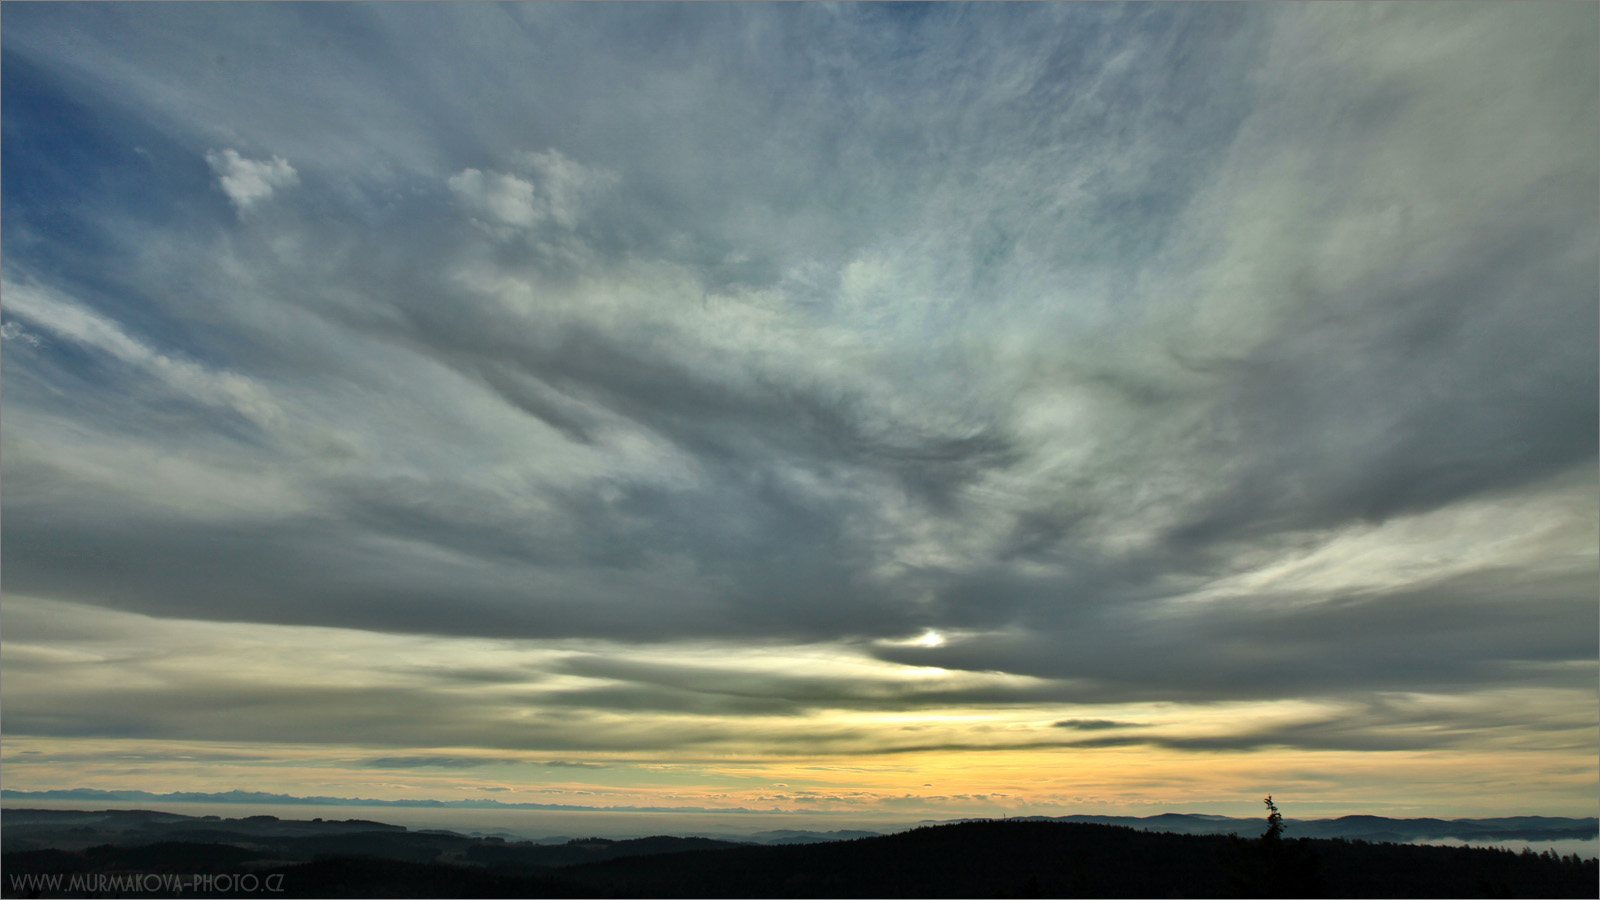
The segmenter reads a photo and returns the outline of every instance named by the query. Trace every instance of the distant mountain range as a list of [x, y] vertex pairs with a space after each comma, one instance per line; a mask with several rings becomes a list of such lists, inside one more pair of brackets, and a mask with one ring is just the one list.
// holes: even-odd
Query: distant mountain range
[[160, 794], [137, 790], [107, 790], [81, 788], [75, 789], [36, 791], [0, 790], [0, 799], [32, 801], [38, 800], [133, 803], [219, 803], [265, 805], [354, 806], [569, 811], [601, 810], [612, 812], [669, 812], [768, 813], [772, 811], [738, 808], [619, 806], [609, 807], [521, 802], [506, 802], [488, 798], [455, 800], [411, 799], [389, 800], [316, 796], [306, 797], [251, 791], [233, 791], [209, 793], [179, 792]]
[[[1492, 841], [1515, 840], [1538, 841], [1590, 839], [1600, 836], [1600, 819], [1533, 816], [1449, 819], [1427, 818], [1399, 819], [1366, 815], [1353, 815], [1330, 819], [1285, 819], [1288, 836], [1398, 842], [1446, 839]], [[264, 805], [357, 806], [566, 811], [717, 813], [728, 814], [772, 812], [745, 808], [651, 807], [624, 806], [600, 807], [576, 805], [506, 802], [493, 799], [439, 800], [386, 800], [296, 796], [250, 791], [153, 793], [135, 790], [68, 789], [30, 792], [7, 789], [0, 791], [0, 799], [16, 801], [50, 800], [101, 803], [214, 803]], [[1201, 814], [1166, 813], [1145, 817], [1089, 815], [1011, 817], [1016, 821], [1031, 821], [1114, 825], [1149, 831], [1196, 835], [1223, 835], [1234, 833], [1251, 838], [1263, 830], [1263, 819]], [[760, 843], [802, 843], [875, 836], [885, 832], [864, 830], [823, 832], [781, 829], [752, 837]], [[926, 820], [887, 830], [898, 831], [920, 825], [976, 821], [984, 819]]]

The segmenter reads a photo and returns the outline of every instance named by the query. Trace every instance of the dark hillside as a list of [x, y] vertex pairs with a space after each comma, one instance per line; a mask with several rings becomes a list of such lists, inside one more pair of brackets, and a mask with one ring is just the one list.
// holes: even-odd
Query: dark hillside
[[1178, 885], [1219, 886], [1224, 883], [1223, 855], [1228, 838], [1149, 833], [1116, 826], [1013, 822], [976, 822], [921, 828], [895, 835], [824, 844], [760, 847], [669, 857], [642, 857], [568, 868], [561, 873], [565, 878], [630, 894], [669, 897], [978, 897], [1169, 896]]
[[[442, 833], [331, 830], [319, 836], [305, 835], [295, 823], [282, 823], [269, 835], [255, 822], [223, 843], [153, 841], [135, 828], [123, 844], [13, 851], [4, 854], [3, 896], [115, 896], [123, 892], [86, 889], [84, 878], [40, 890], [35, 876], [130, 876], [152, 873], [250, 873], [263, 881], [275, 877], [273, 895], [284, 897], [1007, 897], [1595, 897], [1600, 871], [1594, 861], [1496, 850], [1378, 843], [1337, 839], [1243, 839], [1228, 835], [1185, 835], [1100, 824], [1004, 820], [929, 826], [893, 835], [823, 843], [746, 846], [696, 838], [656, 837], [622, 841], [588, 838], [552, 846]], [[205, 889], [185, 888], [184, 895], [210, 896]]]
[[1423, 897], [1594, 897], [1598, 871], [1595, 863], [1468, 848], [1373, 844], [1328, 840], [1285, 840], [1273, 849], [1256, 840], [1136, 831], [1125, 827], [1081, 824], [996, 821], [928, 827], [890, 836], [827, 844], [757, 847], [667, 856], [640, 857], [562, 869], [560, 877], [624, 895], [672, 897], [1205, 897], [1246, 896]]

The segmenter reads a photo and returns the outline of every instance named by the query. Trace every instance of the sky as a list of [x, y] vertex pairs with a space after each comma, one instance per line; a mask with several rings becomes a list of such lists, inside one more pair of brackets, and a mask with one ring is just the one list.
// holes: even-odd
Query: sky
[[1253, 816], [1270, 792], [1288, 815], [1595, 815], [1600, 804], [1600, 389], [1600, 8], [1592, 4], [1325, 4], [9, 4], [3, 15], [3, 103], [0, 750], [7, 789], [91, 788], [829, 812], [843, 817], [1193, 812]]

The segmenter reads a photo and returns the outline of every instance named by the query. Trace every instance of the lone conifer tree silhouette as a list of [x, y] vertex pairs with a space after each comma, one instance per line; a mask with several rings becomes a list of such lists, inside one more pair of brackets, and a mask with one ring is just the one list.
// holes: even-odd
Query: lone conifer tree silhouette
[[1322, 896], [1324, 892], [1319, 859], [1311, 841], [1307, 839], [1292, 840], [1282, 837], [1287, 827], [1272, 797], [1268, 795], [1263, 802], [1268, 810], [1267, 827], [1258, 840], [1242, 840], [1233, 834], [1224, 864], [1231, 877], [1233, 894], [1237, 896], [1281, 898]]
[[1268, 827], [1261, 837], [1265, 841], [1276, 841], [1281, 838], [1285, 828], [1281, 815], [1270, 794], [1263, 800], [1269, 812], [1267, 819]]

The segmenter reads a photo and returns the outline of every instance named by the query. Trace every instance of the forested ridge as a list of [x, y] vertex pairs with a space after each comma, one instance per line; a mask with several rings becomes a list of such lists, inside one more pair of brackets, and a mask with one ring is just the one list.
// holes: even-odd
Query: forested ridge
[[[627, 841], [584, 839], [553, 847], [450, 835], [386, 831], [331, 835], [323, 846], [299, 837], [292, 844], [168, 841], [157, 844], [5, 853], [5, 896], [94, 896], [93, 892], [17, 890], [19, 876], [31, 873], [240, 872], [279, 876], [280, 897], [1291, 897], [1594, 897], [1600, 873], [1594, 860], [1487, 849], [1408, 845], [1331, 839], [1172, 834], [1099, 824], [998, 820], [927, 826], [893, 835], [815, 844], [760, 846], [664, 837]], [[184, 891], [189, 896], [230, 896], [225, 892]]]

